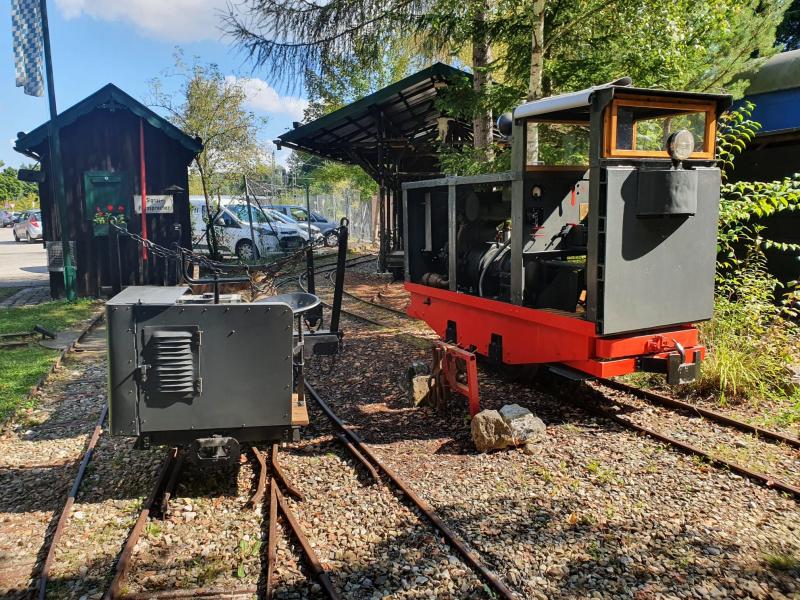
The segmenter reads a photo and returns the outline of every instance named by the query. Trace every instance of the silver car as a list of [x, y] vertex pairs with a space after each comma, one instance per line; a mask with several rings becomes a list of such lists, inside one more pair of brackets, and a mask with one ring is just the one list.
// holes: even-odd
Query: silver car
[[18, 219], [14, 221], [13, 230], [14, 239], [18, 242], [24, 240], [28, 242], [42, 239], [42, 224], [41, 211], [37, 210], [30, 210], [22, 213]]

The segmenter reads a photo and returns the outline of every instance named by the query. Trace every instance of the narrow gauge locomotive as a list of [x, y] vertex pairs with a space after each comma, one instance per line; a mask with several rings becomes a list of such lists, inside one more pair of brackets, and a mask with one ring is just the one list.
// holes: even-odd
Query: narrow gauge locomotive
[[309, 423], [303, 388], [303, 354], [332, 354], [338, 350], [340, 335], [320, 330], [310, 335], [303, 335], [303, 317], [319, 306], [319, 298], [309, 293], [290, 293], [251, 303], [241, 302], [238, 294], [190, 294], [188, 285], [170, 287], [130, 286], [108, 301], [106, 308], [109, 350], [109, 397], [110, 432], [114, 435], [137, 437], [137, 447], [159, 444], [187, 445], [193, 449], [192, 456], [209, 460], [237, 460], [241, 443], [287, 441], [298, 438], [298, 428]]
[[[426, 321], [443, 339], [444, 364], [468, 364], [475, 353], [507, 365], [550, 364], [553, 369], [579, 377], [611, 377], [642, 370], [665, 373], [672, 384], [695, 379], [704, 351], [693, 323], [712, 317], [720, 175], [715, 159], [716, 121], [731, 102], [730, 96], [635, 88], [627, 78], [606, 85], [526, 103], [497, 123], [512, 145], [510, 172], [409, 182], [403, 185], [405, 244], [405, 286], [412, 296], [408, 314]], [[477, 371], [468, 365], [469, 387], [476, 386]], [[471, 412], [478, 410], [475, 389], [469, 392]], [[448, 377], [456, 388], [463, 377]]]

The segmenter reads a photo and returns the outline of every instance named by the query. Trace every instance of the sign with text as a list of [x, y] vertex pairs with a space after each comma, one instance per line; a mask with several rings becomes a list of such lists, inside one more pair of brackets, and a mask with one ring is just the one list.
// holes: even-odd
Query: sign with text
[[[173, 207], [173, 195], [147, 195], [146, 208], [147, 214], [170, 214], [174, 212]], [[134, 206], [136, 214], [141, 214], [142, 210], [142, 199], [141, 195], [134, 195]]]

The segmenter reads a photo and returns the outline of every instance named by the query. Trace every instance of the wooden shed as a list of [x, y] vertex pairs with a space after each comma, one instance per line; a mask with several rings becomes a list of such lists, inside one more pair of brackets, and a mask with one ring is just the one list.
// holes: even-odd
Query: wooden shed
[[[188, 195], [188, 166], [202, 149], [201, 141], [188, 135], [114, 85], [108, 84], [58, 115], [60, 130], [68, 228], [66, 239], [74, 241], [78, 295], [83, 296], [98, 296], [108, 291], [114, 283], [117, 259], [108, 235], [108, 227], [101, 224], [106, 214], [123, 215], [130, 232], [143, 235], [141, 210], [142, 176], [144, 171], [146, 207], [146, 235], [149, 240], [167, 246], [178, 240], [186, 249], [191, 245], [190, 214]], [[39, 184], [45, 245], [54, 247], [47, 249], [52, 297], [64, 296], [63, 276], [54, 257], [60, 254], [60, 244], [47, 244], [62, 240], [60, 222], [50, 180], [49, 121], [28, 133], [18, 135], [15, 150], [40, 162], [44, 180]], [[135, 240], [122, 237], [120, 241], [121, 284], [126, 285], [137, 283], [154, 284], [163, 282], [167, 271], [166, 261], [150, 253], [144, 256]]]

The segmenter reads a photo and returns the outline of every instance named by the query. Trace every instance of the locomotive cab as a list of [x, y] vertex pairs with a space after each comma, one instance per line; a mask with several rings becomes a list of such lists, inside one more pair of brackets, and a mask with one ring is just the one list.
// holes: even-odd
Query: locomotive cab
[[692, 324], [712, 316], [720, 174], [714, 159], [717, 116], [730, 105], [730, 96], [634, 88], [623, 81], [523, 104], [499, 124], [512, 147], [512, 170], [504, 173], [411, 182], [403, 185], [406, 287], [411, 294], [410, 315], [426, 320], [447, 342], [506, 364], [556, 363], [585, 375], [604, 377], [644, 370], [663, 371], [674, 384], [695, 378], [703, 350]]

